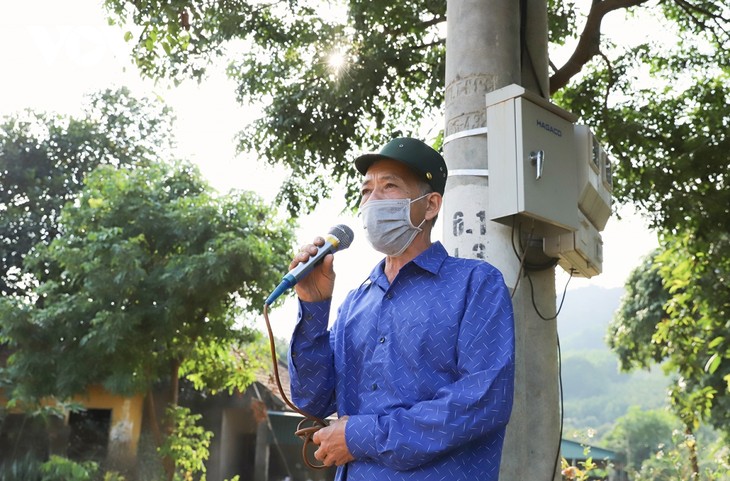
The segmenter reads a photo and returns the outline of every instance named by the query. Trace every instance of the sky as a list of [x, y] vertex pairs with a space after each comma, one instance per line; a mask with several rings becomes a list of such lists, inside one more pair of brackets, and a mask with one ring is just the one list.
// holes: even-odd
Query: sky
[[[190, 81], [172, 89], [141, 78], [129, 55], [130, 45], [124, 42], [122, 27], [108, 25], [99, 0], [76, 0], [64, 2], [55, 0], [0, 1], [0, 117], [28, 108], [39, 111], [75, 114], [79, 112], [85, 95], [104, 89], [128, 86], [135, 95], [159, 96], [174, 109], [177, 119], [175, 130], [179, 155], [198, 164], [204, 176], [222, 193], [234, 188], [257, 191], [266, 201], [273, 201], [280, 181], [286, 173], [263, 163], [250, 156], [236, 155], [233, 137], [243, 126], [255, 118], [256, 108], [237, 105], [234, 94], [235, 85], [225, 77], [222, 68], [214, 71], [200, 84]], [[592, 285], [609, 288], [621, 287], [630, 272], [657, 244], [656, 236], [630, 206], [620, 210], [622, 220], [612, 217], [603, 233], [604, 253], [603, 273], [590, 279], [571, 278], [569, 289]], [[335, 302], [362, 281], [381, 256], [372, 250], [364, 239], [359, 221], [351, 216], [341, 215], [342, 197], [338, 192], [330, 199], [323, 201], [312, 215], [300, 219], [296, 237], [304, 244], [340, 222], [350, 225], [355, 232], [355, 241], [350, 249], [337, 254], [335, 265], [338, 275]], [[287, 336], [294, 303], [290, 299], [272, 313], [272, 321], [285, 325], [281, 336]], [[559, 295], [568, 276], [558, 268], [556, 283]], [[441, 228], [437, 225], [433, 236], [441, 239]]]

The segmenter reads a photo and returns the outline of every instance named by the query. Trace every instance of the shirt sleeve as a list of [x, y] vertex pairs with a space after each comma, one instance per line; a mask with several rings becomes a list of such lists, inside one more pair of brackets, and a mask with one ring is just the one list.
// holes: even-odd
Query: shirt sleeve
[[351, 454], [357, 459], [371, 459], [397, 470], [408, 470], [422, 465], [451, 450], [480, 437], [499, 434], [507, 424], [512, 409], [514, 378], [514, 325], [512, 303], [501, 275], [486, 276], [467, 292], [469, 296], [460, 326], [457, 346], [459, 379], [439, 389], [433, 398], [419, 402], [409, 407], [401, 407], [383, 415], [351, 415], [346, 426], [346, 441]]
[[292, 400], [295, 405], [304, 411], [318, 417], [324, 418], [331, 414], [335, 411], [335, 397], [334, 392], [335, 380], [333, 356], [333, 351], [330, 344], [330, 335], [327, 329], [331, 300], [311, 303], [300, 301], [298, 320], [292, 336], [289, 353], [289, 369]]

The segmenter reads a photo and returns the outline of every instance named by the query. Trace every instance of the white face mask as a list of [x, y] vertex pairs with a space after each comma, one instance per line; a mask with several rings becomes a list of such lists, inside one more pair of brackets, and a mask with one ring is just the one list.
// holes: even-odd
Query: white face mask
[[394, 199], [372, 200], [367, 201], [360, 209], [366, 236], [373, 247], [378, 251], [389, 256], [399, 256], [406, 250], [418, 233], [422, 231], [421, 227], [425, 221], [425, 218], [418, 226], [414, 226], [410, 219], [410, 204], [429, 195], [425, 194], [415, 199]]

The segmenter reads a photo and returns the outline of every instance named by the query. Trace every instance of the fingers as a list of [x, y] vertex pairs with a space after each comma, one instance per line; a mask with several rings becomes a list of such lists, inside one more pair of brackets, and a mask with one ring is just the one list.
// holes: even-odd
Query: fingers
[[325, 242], [324, 238], [320, 237], [316, 237], [311, 244], [307, 244], [302, 246], [297, 253], [290, 264], [289, 269], [292, 269], [298, 265], [298, 264], [307, 262], [311, 256], [316, 255], [319, 249]]
[[[328, 452], [324, 447], [320, 446], [314, 453], [314, 457], [324, 465], [327, 466], [332, 466], [334, 463], [334, 456], [328, 456]], [[317, 445], [321, 445], [322, 440], [320, 436], [319, 437], [319, 431], [314, 434], [312, 441]]]
[[319, 447], [314, 454], [315, 459], [320, 460], [325, 466], [342, 465], [348, 463], [354, 459], [347, 446], [345, 436], [345, 428], [347, 421], [347, 417], [343, 417], [334, 422], [329, 426], [321, 429], [315, 433], [312, 439]]
[[339, 465], [345, 463], [339, 463], [335, 456], [330, 455], [321, 448], [314, 452], [315, 459], [319, 460], [322, 464], [326, 466], [330, 466]]
[[325, 452], [322, 448], [315, 450], [314, 455], [315, 459], [316, 459], [324, 463], [324, 459], [325, 460], [327, 456]]

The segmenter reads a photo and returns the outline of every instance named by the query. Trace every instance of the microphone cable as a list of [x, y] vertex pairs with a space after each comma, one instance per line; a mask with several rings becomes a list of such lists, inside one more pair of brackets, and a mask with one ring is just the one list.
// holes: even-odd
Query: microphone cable
[[307, 450], [310, 445], [314, 444], [313, 437], [316, 432], [329, 425], [327, 421], [303, 411], [291, 402], [288, 398], [282, 386], [279, 374], [275, 342], [273, 333], [268, 314], [268, 310], [269, 304], [264, 304], [263, 314], [268, 334], [271, 357], [275, 382], [283, 400], [292, 410], [304, 417], [303, 421], [300, 421], [294, 434], [303, 440], [302, 455], [302, 459], [307, 466], [312, 469], [324, 469], [329, 467], [322, 464], [315, 464], [311, 462], [307, 455]]
[[351, 245], [354, 236], [351, 228], [342, 223], [331, 228], [325, 238], [325, 244], [319, 248], [317, 255], [309, 259], [306, 263], [300, 264], [285, 275], [281, 282], [264, 303], [263, 314], [268, 334], [274, 377], [277, 386], [284, 402], [294, 411], [305, 418], [298, 424], [295, 434], [303, 440], [302, 457], [305, 464], [312, 469], [323, 469], [329, 467], [323, 464], [313, 464], [307, 456], [307, 450], [310, 445], [314, 444], [313, 437], [316, 432], [329, 425], [327, 421], [303, 411], [288, 399], [280, 380], [274, 335], [270, 322], [268, 314], [269, 305], [284, 292], [295, 285], [300, 279], [304, 277], [327, 255], [347, 248]]

